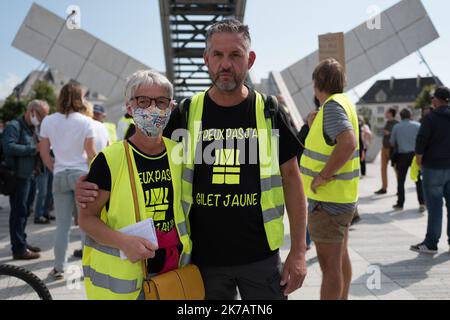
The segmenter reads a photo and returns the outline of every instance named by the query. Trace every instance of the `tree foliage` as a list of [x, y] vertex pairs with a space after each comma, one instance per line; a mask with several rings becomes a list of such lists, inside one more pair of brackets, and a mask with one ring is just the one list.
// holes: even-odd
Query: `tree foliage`
[[37, 81], [35, 85], [33, 87], [33, 92], [30, 98], [32, 98], [30, 100], [38, 99], [39, 100], [43, 100], [47, 102], [50, 108], [50, 113], [51, 113], [55, 112], [56, 108], [56, 104], [57, 98], [56, 96], [53, 88], [48, 82], [44, 81]]
[[56, 104], [57, 98], [54, 91], [53, 86], [46, 81], [41, 80], [36, 82], [31, 93], [28, 97], [21, 98], [17, 98], [15, 94], [11, 94], [6, 100], [3, 106], [0, 110], [0, 119], [5, 123], [9, 121], [18, 117], [24, 113], [29, 102], [36, 99], [42, 100], [46, 101], [49, 105], [50, 109], [50, 113], [55, 112], [56, 108]]
[[3, 106], [0, 110], [0, 114], [1, 120], [5, 123], [12, 120], [16, 118], [24, 113], [26, 108], [27, 102], [23, 100], [17, 99], [14, 95], [10, 95], [5, 101]]
[[424, 86], [421, 92], [417, 98], [416, 101], [415, 105], [416, 109], [422, 109], [428, 106], [431, 106], [432, 102], [431, 101], [431, 93], [435, 90], [435, 86], [433, 85]]

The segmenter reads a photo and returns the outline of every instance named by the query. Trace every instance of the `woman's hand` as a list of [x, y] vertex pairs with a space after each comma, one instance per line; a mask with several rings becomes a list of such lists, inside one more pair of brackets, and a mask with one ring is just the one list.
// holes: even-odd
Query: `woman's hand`
[[155, 257], [155, 252], [158, 248], [158, 246], [152, 243], [147, 240], [140, 237], [130, 236], [125, 234], [122, 241], [121, 240], [121, 245], [119, 249], [124, 252], [128, 259], [133, 263], [135, 263], [144, 260], [150, 259]]

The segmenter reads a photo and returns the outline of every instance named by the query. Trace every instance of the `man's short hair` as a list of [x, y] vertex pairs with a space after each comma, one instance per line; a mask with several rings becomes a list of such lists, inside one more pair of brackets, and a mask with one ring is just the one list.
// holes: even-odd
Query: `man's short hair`
[[343, 67], [336, 59], [330, 58], [321, 62], [316, 68], [313, 73], [313, 80], [317, 89], [322, 92], [333, 94], [343, 93], [346, 85], [346, 76]]
[[411, 119], [412, 113], [409, 109], [406, 108], [401, 110], [400, 115], [401, 119], [404, 120]]
[[210, 41], [213, 35], [219, 33], [228, 33], [243, 34], [245, 42], [244, 46], [245, 45], [247, 52], [250, 51], [251, 45], [251, 38], [249, 30], [249, 27], [238, 20], [234, 19], [227, 19], [214, 23], [208, 30], [206, 36], [206, 50], [210, 50]]
[[450, 102], [450, 90], [448, 87], [442, 86], [436, 89], [434, 93], [434, 97], [442, 101], [449, 102]]
[[389, 108], [387, 111], [389, 114], [390, 112], [392, 116], [395, 117], [397, 113], [397, 110], [393, 108]]
[[49, 106], [47, 102], [43, 100], [41, 100], [35, 99], [37, 100], [32, 100], [27, 106], [27, 110], [29, 111], [36, 110], [39, 112], [41, 108], [44, 108], [49, 109]]

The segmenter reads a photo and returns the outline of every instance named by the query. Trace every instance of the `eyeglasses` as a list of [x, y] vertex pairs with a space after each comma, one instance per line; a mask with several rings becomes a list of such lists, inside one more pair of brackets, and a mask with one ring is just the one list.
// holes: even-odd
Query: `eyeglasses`
[[156, 107], [161, 110], [165, 110], [169, 108], [172, 100], [170, 98], [164, 97], [155, 97], [157, 98], [151, 97], [143, 96], [139, 96], [134, 98], [136, 100], [137, 106], [138, 108], [142, 109], [146, 109], [150, 107], [153, 103], [154, 101]]

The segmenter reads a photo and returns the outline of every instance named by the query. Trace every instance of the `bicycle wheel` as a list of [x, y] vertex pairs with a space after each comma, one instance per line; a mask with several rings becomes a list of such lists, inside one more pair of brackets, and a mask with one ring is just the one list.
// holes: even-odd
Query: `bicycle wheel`
[[17, 266], [9, 265], [0, 265], [0, 300], [52, 300], [52, 297], [47, 287], [36, 275], [25, 269]]

